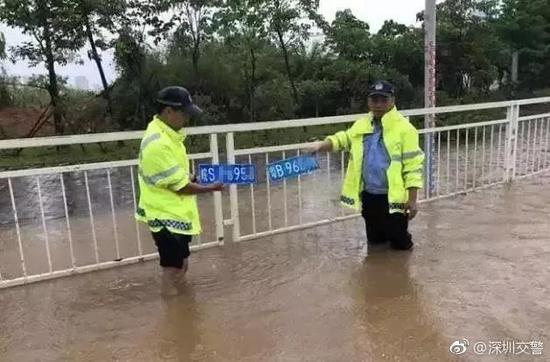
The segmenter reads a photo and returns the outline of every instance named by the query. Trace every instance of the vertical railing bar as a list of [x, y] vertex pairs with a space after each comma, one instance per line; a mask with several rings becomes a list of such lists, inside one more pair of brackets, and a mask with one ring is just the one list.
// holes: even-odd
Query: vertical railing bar
[[84, 171], [85, 181], [88, 205], [90, 217], [91, 228], [94, 248], [96, 263], [99, 263], [99, 258], [98, 245], [97, 238], [95, 230], [95, 225], [93, 212], [91, 199], [89, 186], [88, 175], [87, 171]]
[[[544, 144], [542, 149], [543, 155], [541, 155], [542, 161], [541, 159], [542, 165], [542, 169], [546, 169], [547, 152], [548, 142], [548, 126], [549, 122], [547, 121], [549, 120], [548, 118], [544, 119], [543, 117], [543, 124], [542, 129], [546, 128], [546, 133], [543, 137], [543, 140]], [[543, 125], [546, 124], [546, 127]]]
[[531, 143], [531, 122], [529, 119], [528, 121], [524, 121], [523, 123], [527, 122], [527, 137], [526, 152], [525, 157], [526, 155], [525, 164], [525, 175], [529, 174], [530, 170], [530, 161]]
[[481, 185], [485, 184], [484, 183], [485, 177], [485, 172], [486, 152], [486, 128], [484, 125], [483, 129], [482, 140], [482, 160], [481, 179]]
[[446, 186], [447, 194], [451, 193], [450, 192], [450, 163], [451, 143], [451, 132], [449, 129], [447, 132], [447, 166], [446, 171], [447, 175], [447, 188]]
[[[267, 166], [266, 169], [266, 176], [267, 192], [268, 212], [268, 227], [270, 231], [273, 230], [272, 221], [272, 215], [271, 194], [271, 184], [269, 172]], [[265, 154], [266, 163], [266, 167], [269, 163], [269, 154], [267, 151]]]
[[[288, 227], [288, 210], [287, 191], [287, 181], [285, 177], [283, 180], [283, 194], [284, 214], [284, 225]], [[286, 151], [282, 151], [282, 160], [286, 159]]]
[[532, 138], [530, 144], [532, 151], [531, 162], [529, 163], [530, 165], [531, 172], [532, 174], [535, 170], [535, 163], [536, 149], [536, 145], [537, 137], [536, 139], [537, 133], [537, 121], [536, 119], [529, 122], [534, 123], [532, 131]]
[[[332, 181], [331, 178], [331, 171], [330, 166], [331, 168], [330, 157], [331, 153], [329, 152], [326, 153], [327, 161], [327, 184], [330, 185]], [[327, 196], [327, 210], [332, 210], [331, 203], [330, 193], [328, 198]]]
[[[198, 177], [196, 173], [196, 160], [194, 159], [190, 161], [191, 169], [191, 174], [195, 176], [196, 177]], [[201, 233], [196, 236], [196, 245], [202, 245], [202, 233]]]
[[[224, 244], [224, 230], [223, 209], [223, 205], [222, 192], [217, 191], [213, 193], [213, 197], [214, 207], [216, 235], [217, 240], [220, 245]], [[219, 152], [218, 135], [214, 133], [210, 135], [210, 151], [212, 155], [212, 164], [218, 165], [220, 161], [219, 156]]]
[[537, 151], [537, 121], [538, 120], [534, 119], [530, 121], [530, 123], [534, 123], [533, 129], [531, 143], [530, 141], [531, 151], [531, 156], [529, 162], [528, 161], [530, 168], [529, 166], [530, 171], [527, 172], [532, 173], [535, 171], [535, 155]]
[[[191, 174], [195, 176], [197, 175], [196, 170], [195, 159], [191, 160]], [[198, 235], [197, 235], [195, 239], [196, 239], [197, 243], [195, 244], [200, 245], [202, 244], [202, 233]], [[201, 196], [197, 196], [197, 200], [199, 197]]]
[[[493, 168], [494, 153], [493, 149], [494, 145], [494, 125], [491, 125], [491, 129], [490, 148], [490, 154], [489, 169], [492, 170], [497, 168]], [[492, 182], [492, 180], [493, 179], [489, 178], [489, 182]]]
[[[240, 227], [239, 205], [238, 196], [238, 187], [235, 183], [229, 186], [230, 195], [231, 217], [233, 223], [232, 238], [234, 243], [240, 241], [241, 236]], [[228, 164], [235, 164], [235, 146], [234, 133], [230, 132], [226, 134], [226, 146], [227, 160]]]
[[468, 190], [468, 174], [469, 154], [469, 127], [464, 130], [466, 131], [465, 140], [465, 171], [464, 186], [464, 190]]
[[118, 234], [118, 230], [116, 217], [115, 210], [113, 192], [111, 178], [111, 174], [110, 169], [107, 169], [107, 174], [109, 193], [111, 208], [112, 216], [113, 228], [113, 232], [115, 241], [116, 259], [116, 260], [120, 260], [120, 252]]
[[41, 187], [39, 176], [37, 176], [36, 179], [38, 194], [42, 225], [44, 236], [44, 240], [47, 257], [49, 271], [50, 275], [53, 272], [51, 254], [49, 242], [48, 230], [47, 228], [45, 215], [44, 211]]
[[9, 189], [12, 208], [14, 219], [15, 224], [18, 243], [21, 264], [23, 275], [26, 279], [27, 273], [25, 260], [22, 242], [22, 238], [18, 215], [16, 206], [14, 193], [11, 178], [8, 178], [8, 183]]
[[542, 168], [541, 164], [542, 162], [542, 158], [543, 146], [542, 146], [544, 138], [543, 139], [544, 127], [544, 119], [540, 119], [540, 127], [539, 144], [537, 148], [539, 150], [537, 154], [538, 155], [537, 160], [537, 171], [541, 170]]
[[68, 206], [66, 194], [66, 190], [64, 180], [63, 173], [59, 174], [62, 190], [62, 196], [64, 204], [65, 217], [68, 236], [72, 268], [75, 269], [76, 267], [76, 260], [74, 252], [72, 233], [68, 209]]
[[[255, 184], [250, 184], [251, 205], [252, 221], [252, 228], [253, 234], [256, 234], [257, 232], [256, 220], [255, 207], [254, 185]], [[249, 164], [252, 164], [252, 156], [250, 153], [248, 156]]]
[[[303, 224], [302, 207], [302, 196], [301, 179], [301, 175], [298, 175], [298, 200], [299, 224], [301, 225]], [[301, 154], [299, 148], [297, 151], [297, 156], [299, 157]]]
[[436, 195], [440, 196], [441, 181], [440, 177], [441, 159], [441, 133], [439, 130], [437, 133], [438, 144], [437, 159], [437, 170], [436, 191]]
[[546, 168], [548, 163], [548, 148], [550, 144], [550, 139], [549, 141], [550, 133], [550, 118], [546, 118], [546, 135], [545, 140], [546, 140], [545, 144], [544, 161], [544, 168]]
[[455, 187], [455, 191], [456, 193], [459, 189], [459, 164], [460, 144], [460, 131], [461, 130], [457, 129], [456, 152], [456, 159], [455, 178], [455, 183], [456, 183]]
[[477, 169], [477, 165], [478, 149], [477, 145], [478, 137], [478, 127], [474, 127], [474, 147], [473, 174], [473, 182], [472, 186], [475, 190], [476, 185]]
[[537, 141], [538, 131], [538, 119], [535, 119], [534, 122], [533, 142], [533, 148], [532, 167], [532, 172], [535, 172], [537, 168], [536, 166], [536, 162], [538, 153], [538, 145]]
[[[526, 152], [527, 154], [528, 152], [528, 141], [526, 144], [525, 139], [525, 122], [521, 122], [522, 127], [522, 134], [520, 139], [521, 141], [521, 150], [523, 151], [525, 147], [525, 153], [524, 152], [519, 152], [521, 158]], [[525, 174], [527, 173], [528, 167], [527, 162], [522, 162], [525, 168]], [[516, 136], [516, 144], [518, 143], [518, 139]], [[518, 160], [521, 161], [521, 160], [522, 159]], [[516, 162], [518, 161], [517, 159]]]
[[[344, 181], [345, 173], [345, 154], [343, 150], [341, 153], [341, 178], [342, 182]], [[340, 207], [340, 212], [343, 217], [345, 214], [343, 207]]]
[[541, 118], [540, 133], [540, 166], [539, 166], [541, 170], [545, 170], [546, 166], [544, 163], [544, 155], [546, 155], [546, 138], [544, 134], [545, 127], [546, 123], [546, 119], [545, 118]]
[[545, 125], [545, 119], [543, 118], [541, 118], [541, 124], [540, 129], [541, 127], [540, 142], [541, 146], [540, 149], [541, 149], [539, 157], [539, 168], [540, 170], [544, 169], [543, 160], [543, 154], [545, 151], [544, 146], [545, 140], [546, 140], [544, 135]]
[[514, 136], [513, 141], [513, 145], [511, 146], [512, 154], [512, 159], [511, 166], [512, 164], [511, 175], [511, 181], [515, 178], [517, 174], [517, 163], [518, 159], [517, 155], [518, 151], [518, 145], [517, 128], [520, 111], [519, 105], [515, 104], [511, 109], [512, 121], [514, 125], [513, 132]]
[[[134, 212], [136, 212], [138, 207], [137, 200], [136, 190], [135, 185], [135, 181], [134, 170], [133, 166], [130, 166], [131, 183], [132, 197], [134, 208]], [[140, 231], [139, 222], [136, 218], [135, 220], [136, 230], [137, 241], [138, 251], [138, 255], [141, 256], [143, 255], [142, 247], [141, 242], [141, 235]]]
[[502, 130], [503, 126], [501, 123], [499, 126], [498, 140], [497, 159], [497, 164], [496, 169], [500, 169], [505, 167], [504, 165], [504, 161], [505, 157], [503, 157], [502, 152]]

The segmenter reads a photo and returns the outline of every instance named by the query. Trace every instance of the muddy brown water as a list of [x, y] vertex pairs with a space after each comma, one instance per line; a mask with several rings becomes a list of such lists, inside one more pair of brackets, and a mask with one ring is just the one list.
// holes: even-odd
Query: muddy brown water
[[254, 241], [227, 245], [194, 253], [186, 283], [177, 288], [162, 281], [156, 261], [34, 284], [0, 291], [0, 361], [453, 361], [518, 361], [549, 360], [545, 350], [542, 356], [522, 355], [477, 355], [471, 350], [458, 357], [448, 351], [452, 342], [466, 337], [469, 341], [540, 341], [550, 344], [550, 263], [550, 222], [550, 175], [543, 175], [464, 196], [424, 204], [412, 230], [417, 244], [413, 252], [393, 252], [383, 247], [367, 250], [364, 246], [364, 227], [360, 219]]

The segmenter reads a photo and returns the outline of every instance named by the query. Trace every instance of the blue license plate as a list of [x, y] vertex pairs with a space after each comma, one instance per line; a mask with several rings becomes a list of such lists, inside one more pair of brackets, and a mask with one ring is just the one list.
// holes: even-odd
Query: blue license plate
[[296, 177], [300, 175], [309, 173], [320, 168], [317, 160], [315, 157], [307, 156], [300, 156], [283, 160], [269, 164], [267, 167], [269, 174], [271, 180], [275, 182], [288, 178]]
[[219, 183], [228, 184], [251, 184], [256, 183], [256, 166], [251, 164], [227, 165], [217, 165], [201, 164], [199, 167], [199, 177], [200, 183], [205, 184]]

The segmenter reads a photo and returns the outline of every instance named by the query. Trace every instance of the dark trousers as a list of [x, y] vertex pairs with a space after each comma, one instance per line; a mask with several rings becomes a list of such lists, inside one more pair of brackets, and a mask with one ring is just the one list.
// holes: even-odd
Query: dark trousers
[[363, 208], [362, 215], [365, 221], [366, 227], [367, 239], [369, 244], [380, 244], [390, 242], [391, 247], [400, 250], [409, 250], [413, 245], [411, 236], [408, 230], [408, 218], [406, 214], [402, 213], [389, 214], [389, 210], [388, 195], [376, 195], [363, 192], [362, 197]]

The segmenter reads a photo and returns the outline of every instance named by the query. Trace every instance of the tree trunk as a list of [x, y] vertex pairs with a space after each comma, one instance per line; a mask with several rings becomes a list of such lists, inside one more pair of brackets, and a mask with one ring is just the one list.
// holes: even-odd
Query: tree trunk
[[50, 96], [53, 109], [55, 135], [61, 135], [64, 133], [63, 116], [62, 106], [60, 101], [59, 92], [59, 88], [57, 80], [57, 76], [55, 70], [55, 62], [52, 50], [51, 37], [48, 29], [45, 29], [45, 35], [46, 65], [48, 72], [49, 79], [48, 90]]
[[256, 79], [256, 61], [257, 61], [254, 49], [251, 48], [250, 51], [251, 73], [249, 97], [250, 97], [250, 104], [251, 122], [255, 122], [256, 120], [256, 110], [255, 101]]
[[284, 57], [286, 70], [292, 92], [292, 95], [295, 107], [298, 106], [299, 100], [298, 93], [292, 73], [289, 58], [288, 51], [285, 44], [282, 31], [279, 29], [276, 30], [281, 47]]
[[112, 101], [111, 99], [108, 82], [107, 82], [106, 78], [102, 64], [101, 59], [97, 51], [93, 34], [89, 20], [89, 18], [86, 18], [86, 33], [90, 44], [92, 57], [95, 62], [99, 72], [103, 87], [104, 91], [103, 95], [107, 103], [108, 108], [107, 108], [109, 116], [112, 120], [113, 114]]
[[199, 73], [200, 49], [200, 34], [197, 34], [197, 39], [194, 43], [192, 57], [193, 70], [194, 74], [194, 79], [195, 87], [200, 89], [199, 80], [200, 82]]
[[192, 56], [193, 68], [196, 79], [198, 79], [199, 73], [199, 65], [200, 53], [199, 46], [197, 43], [194, 47]]

